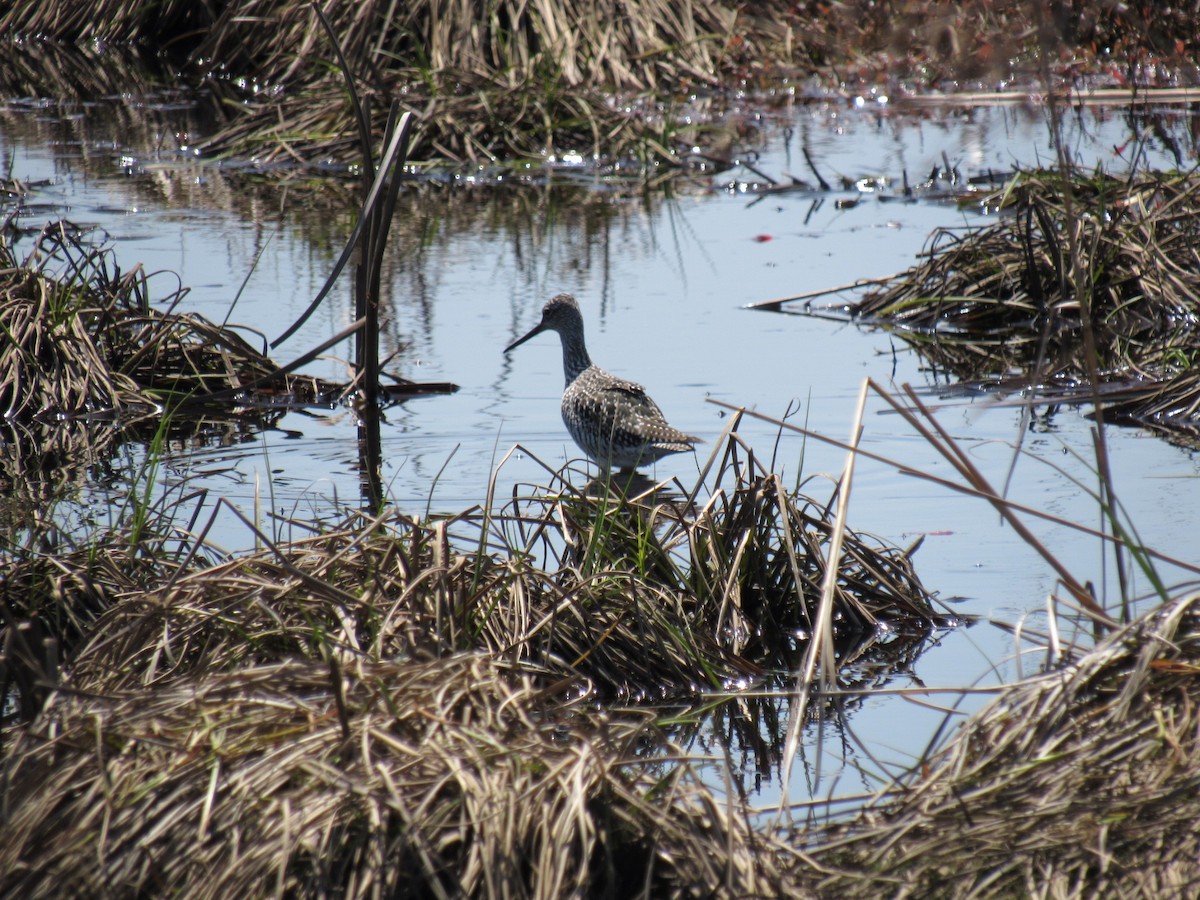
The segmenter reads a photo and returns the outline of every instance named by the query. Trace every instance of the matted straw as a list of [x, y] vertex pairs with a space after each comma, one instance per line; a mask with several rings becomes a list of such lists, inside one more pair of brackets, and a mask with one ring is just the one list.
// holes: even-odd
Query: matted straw
[[823, 894], [851, 897], [901, 896], [990, 897], [1000, 896], [1133, 897], [1193, 896], [1200, 887], [1200, 764], [1200, 593], [1179, 597], [1117, 631], [1093, 649], [1024, 684], [1015, 685], [965, 723], [949, 742], [891, 790], [890, 796], [843, 823], [808, 832], [801, 839], [816, 861], [832, 873], [810, 883]]

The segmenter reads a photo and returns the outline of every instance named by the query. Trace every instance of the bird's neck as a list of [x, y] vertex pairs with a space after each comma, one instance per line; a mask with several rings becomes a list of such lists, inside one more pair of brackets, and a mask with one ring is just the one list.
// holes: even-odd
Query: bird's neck
[[568, 386], [584, 371], [592, 365], [592, 363], [585, 344], [582, 335], [564, 334], [562, 338], [563, 357], [565, 380]]

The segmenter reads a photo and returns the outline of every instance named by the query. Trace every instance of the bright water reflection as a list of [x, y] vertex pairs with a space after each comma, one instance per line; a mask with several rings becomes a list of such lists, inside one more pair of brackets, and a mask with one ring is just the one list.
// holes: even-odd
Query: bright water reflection
[[[779, 416], [796, 403], [807, 428], [841, 439], [862, 380], [928, 385], [919, 360], [888, 336], [825, 321], [745, 311], [747, 303], [813, 292], [905, 270], [934, 228], [972, 225], [980, 216], [949, 203], [886, 201], [848, 189], [751, 195], [764, 176], [810, 178], [802, 151], [806, 148], [825, 178], [919, 180], [947, 162], [964, 176], [1052, 162], [1054, 153], [1044, 115], [1016, 108], [894, 110], [837, 101], [779, 110], [762, 123], [762, 141], [750, 167], [677, 181], [664, 193], [577, 177], [562, 185], [422, 186], [406, 193], [384, 279], [389, 305], [385, 353], [397, 353], [390, 369], [416, 381], [455, 381], [461, 391], [389, 409], [384, 430], [384, 480], [393, 503], [408, 512], [455, 512], [482, 501], [497, 463], [500, 497], [518, 483], [545, 480], [535, 455], [554, 467], [576, 455], [557, 413], [563, 373], [557, 341], [532, 342], [510, 359], [500, 351], [535, 322], [544, 299], [560, 291], [574, 292], [584, 309], [589, 346], [597, 363], [646, 385], [674, 425], [715, 445], [729, 419], [708, 397]], [[245, 323], [274, 338], [300, 313], [323, 282], [352, 224], [349, 195], [299, 186], [279, 194], [232, 179], [219, 167], [132, 145], [95, 109], [68, 118], [10, 105], [0, 121], [0, 152], [13, 175], [35, 184], [20, 224], [32, 228], [60, 215], [113, 236], [122, 266], [175, 271], [190, 288], [189, 306], [212, 319]], [[1055, 578], [1033, 552], [980, 503], [862, 460], [854, 486], [851, 526], [904, 546], [925, 534], [916, 565], [926, 585], [974, 616], [1037, 627]], [[171, 481], [209, 490], [270, 527], [266, 514], [321, 516], [358, 501], [355, 416], [340, 408], [288, 413], [270, 430], [217, 445], [175, 446], [166, 469]], [[982, 702], [976, 695], [912, 699], [876, 694], [862, 700], [844, 725], [808, 729], [796, 792], [820, 795], [870, 789], [884, 764], [901, 766], [920, 753], [943, 718], [938, 703], [969, 710]], [[1196, 560], [1200, 517], [1195, 456], [1134, 430], [1112, 431], [1109, 440], [1120, 497], [1145, 542], [1165, 552]], [[1014, 500], [1096, 527], [1096, 506], [1075, 481], [1092, 488], [1089, 422], [1063, 410], [1026, 437], [1025, 448], [1041, 458], [1021, 461], [1011, 491]], [[1123, 171], [1137, 151], [1156, 166], [1190, 166], [1195, 158], [1190, 119], [1177, 113], [1162, 121], [1115, 110], [1087, 110], [1067, 117], [1068, 146], [1079, 162]], [[948, 634], [890, 680], [891, 686], [957, 687], [1010, 680], [1037, 667], [1004, 631], [985, 625]], [[939, 415], [994, 484], [1001, 484], [1012, 458], [1019, 413], [982, 402], [948, 404]], [[790, 479], [810, 478], [805, 491], [826, 497], [843, 460], [839, 451], [748, 419], [741, 432]], [[945, 469], [927, 445], [875, 402], [870, 407], [863, 444], [912, 468]], [[1111, 597], [1112, 569], [1095, 541], [1036, 520], [1030, 526], [1073, 571]], [[350, 323], [347, 286], [275, 356], [285, 362]], [[768, 803], [778, 788], [770, 759], [750, 756], [744, 776]], [[704, 459], [679, 456], [659, 462], [656, 473], [691, 483]], [[233, 549], [254, 543], [244, 526], [228, 517], [213, 531], [217, 543]], [[103, 522], [110, 495], [96, 484], [81, 513]], [[311, 371], [342, 380], [346, 367], [330, 358]], [[136, 467], [141, 449], [129, 448], [128, 467]]]

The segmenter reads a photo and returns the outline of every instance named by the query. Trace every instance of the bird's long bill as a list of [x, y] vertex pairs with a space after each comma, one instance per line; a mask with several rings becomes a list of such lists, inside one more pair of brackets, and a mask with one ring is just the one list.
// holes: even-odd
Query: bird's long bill
[[505, 348], [504, 353], [506, 354], [538, 334], [544, 330], [544, 325], [540, 323], [522, 337], [509, 345]]

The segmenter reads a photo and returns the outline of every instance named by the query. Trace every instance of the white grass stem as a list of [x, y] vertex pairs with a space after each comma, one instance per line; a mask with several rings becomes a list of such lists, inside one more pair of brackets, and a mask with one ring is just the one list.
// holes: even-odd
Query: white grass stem
[[853, 477], [869, 385], [869, 381], [864, 379], [860, 391], [849, 442], [847, 459], [839, 485], [837, 510], [829, 547], [817, 619], [812, 631], [802, 670], [798, 679], [795, 701], [792, 705], [782, 763], [781, 786], [781, 810], [787, 808], [791, 771], [805, 721], [818, 661], [821, 666], [821, 688], [826, 691], [836, 688], [837, 663], [833, 644], [832, 617]]

